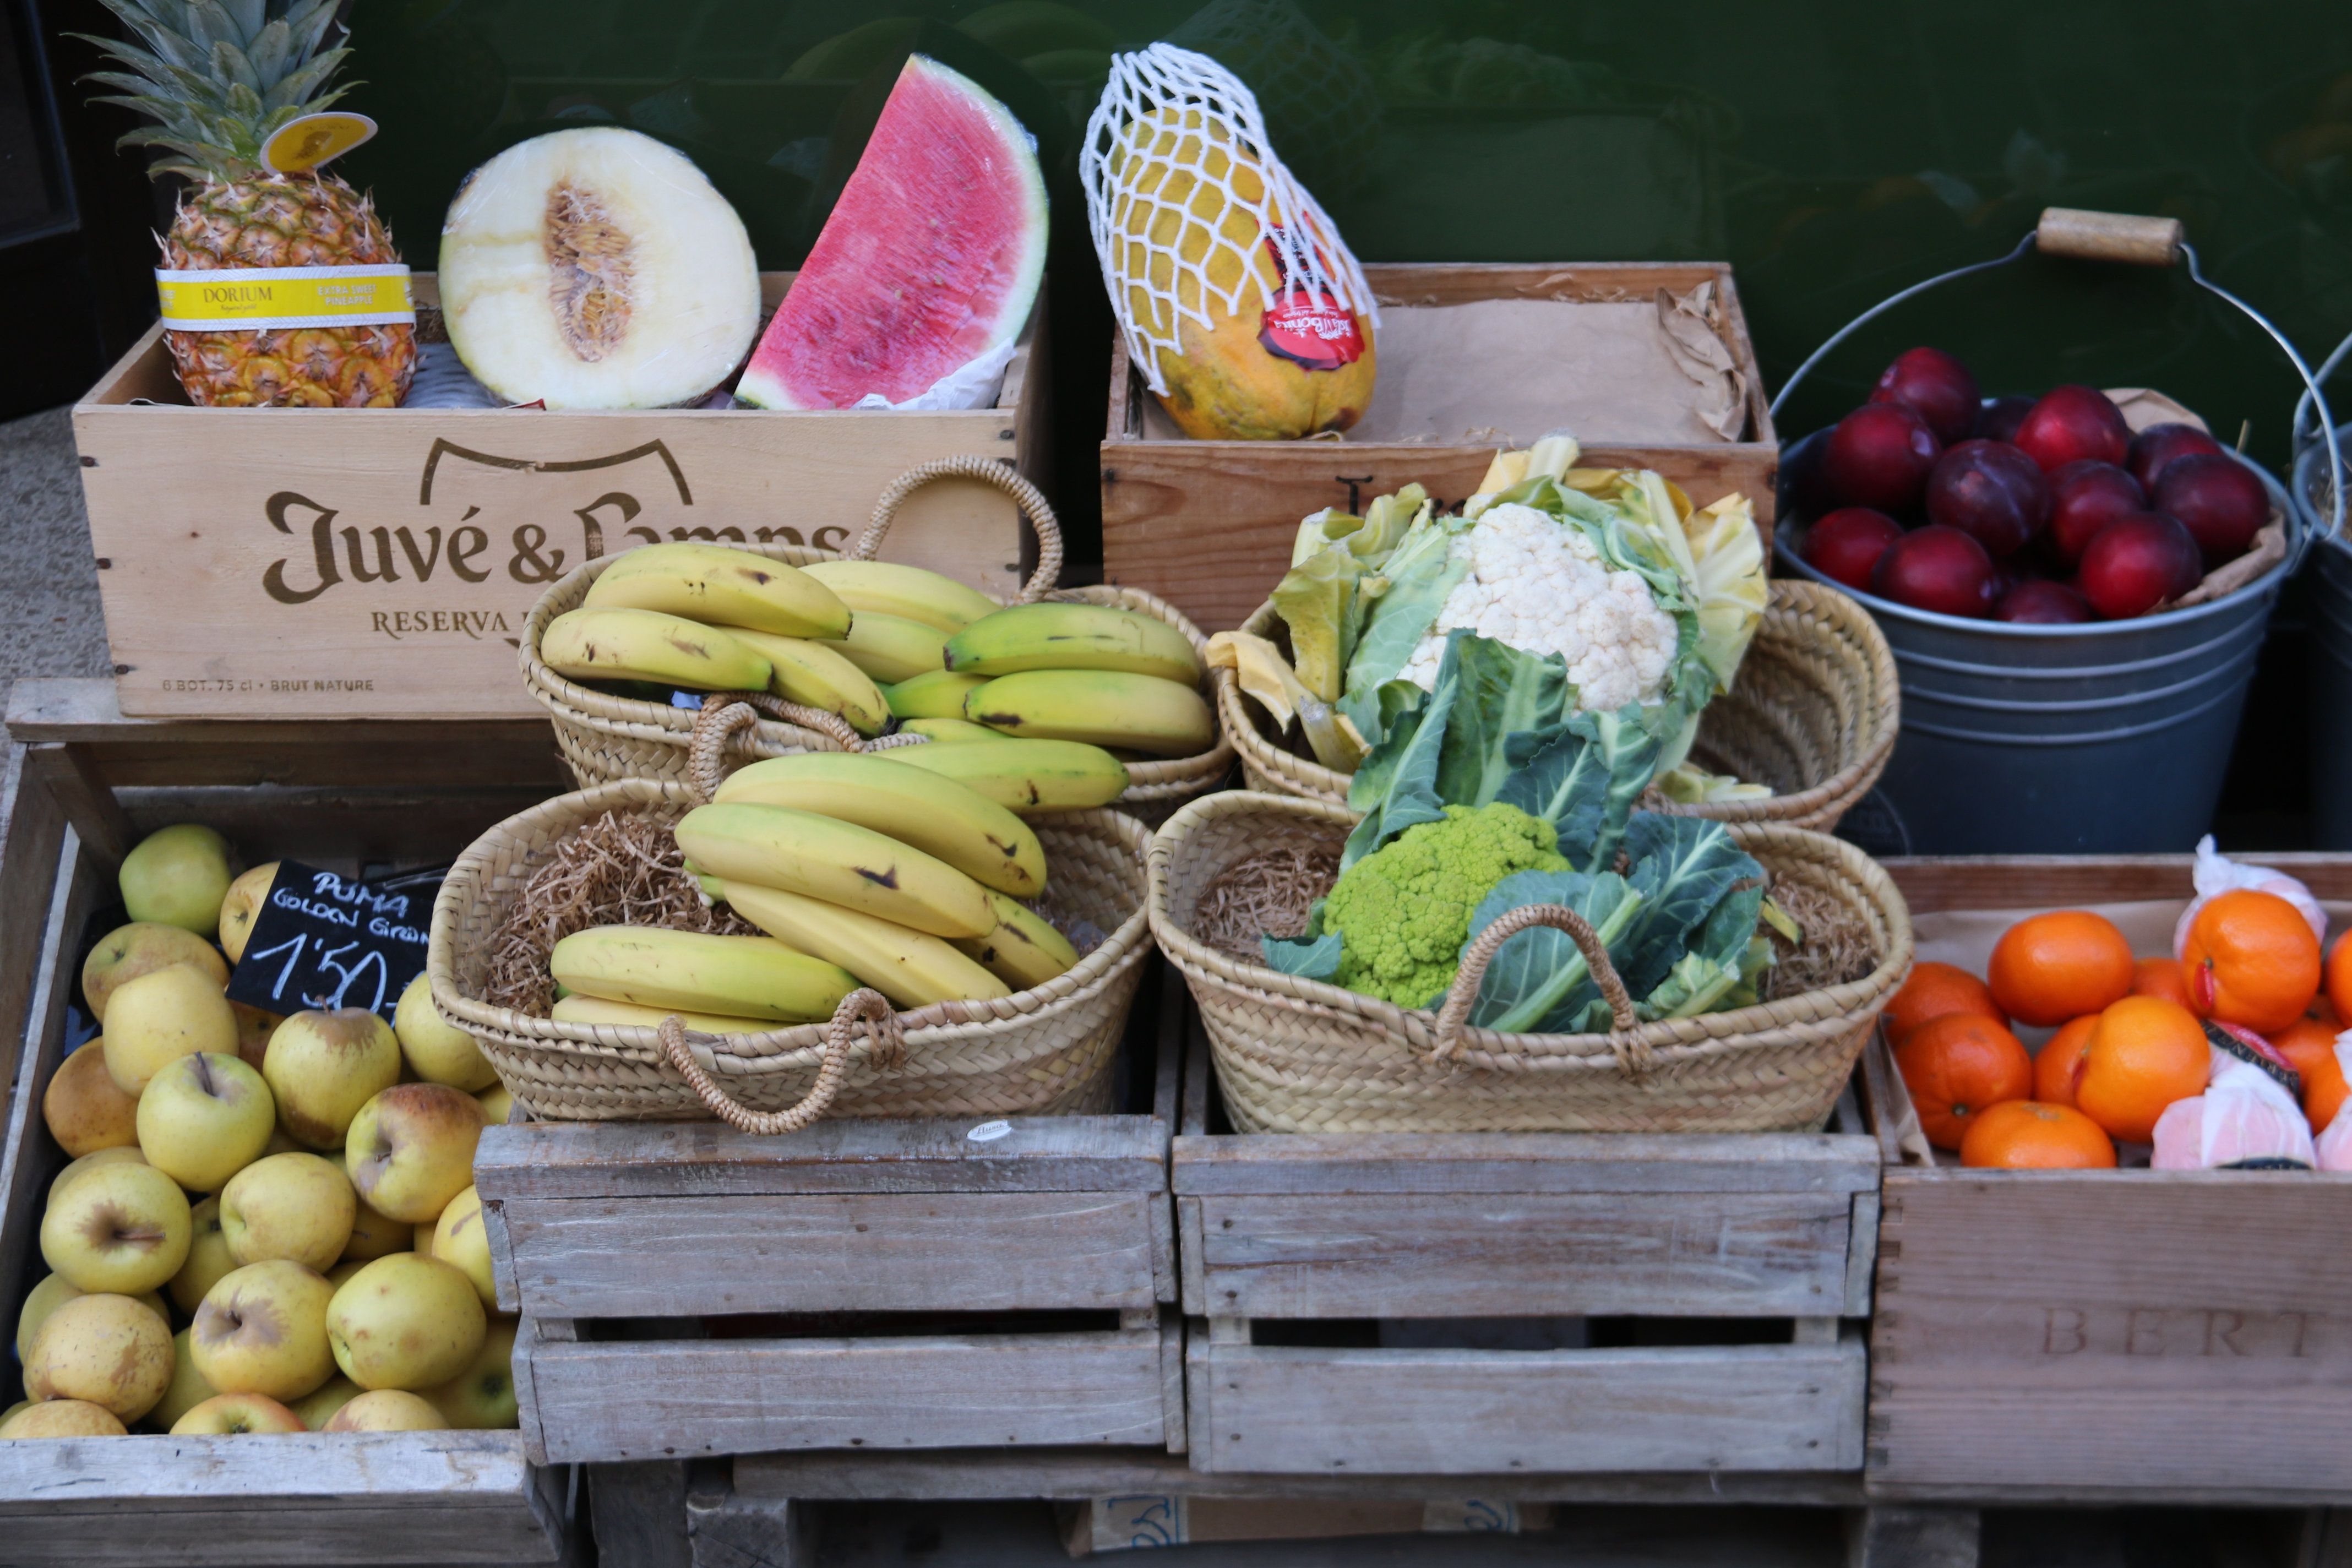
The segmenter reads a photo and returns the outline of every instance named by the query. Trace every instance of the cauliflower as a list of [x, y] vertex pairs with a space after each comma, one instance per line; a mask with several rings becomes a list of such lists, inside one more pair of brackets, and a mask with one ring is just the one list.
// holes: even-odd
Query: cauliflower
[[1533, 653], [1562, 656], [1580, 710], [1615, 712], [1628, 703], [1658, 702], [1679, 645], [1678, 624], [1655, 600], [1648, 584], [1635, 571], [1611, 569], [1587, 534], [1525, 504], [1494, 504], [1448, 543], [1450, 558], [1469, 563], [1470, 571], [1448, 595], [1430, 632], [1419, 642], [1401, 673], [1425, 690], [1433, 689], [1449, 632], [1462, 628]]
[[1339, 935], [1343, 945], [1335, 984], [1411, 1009], [1433, 1005], [1453, 982], [1476, 905], [1506, 877], [1528, 869], [1567, 871], [1570, 864], [1557, 852], [1555, 827], [1515, 806], [1496, 803], [1476, 809], [1447, 805], [1444, 821], [1417, 824], [1341, 875], [1322, 906], [1320, 931]]

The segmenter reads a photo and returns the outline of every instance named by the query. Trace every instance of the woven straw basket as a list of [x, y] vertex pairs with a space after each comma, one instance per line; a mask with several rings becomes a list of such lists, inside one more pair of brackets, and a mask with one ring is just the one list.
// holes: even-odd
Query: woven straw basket
[[[1782, 579], [1770, 584], [1770, 601], [1731, 690], [1716, 698], [1703, 712], [1693, 757], [1700, 765], [1773, 787], [1773, 797], [1680, 805], [1652, 797], [1644, 805], [1664, 813], [1736, 822], [1776, 822], [1828, 832], [1875, 783], [1892, 752], [1899, 721], [1897, 676], [1889, 646], [1874, 620], [1852, 598], [1832, 588]], [[1344, 805], [1349, 777], [1296, 754], [1272, 735], [1265, 710], [1241, 692], [1233, 670], [1213, 672], [1221, 726], [1239, 752], [1247, 789]], [[1282, 630], [1269, 601], [1241, 629], [1272, 638]]]
[[1041, 986], [1000, 999], [945, 1002], [895, 1016], [877, 992], [855, 992], [832, 1021], [741, 1036], [689, 1035], [672, 1018], [660, 1028], [560, 1023], [484, 1003], [489, 940], [524, 884], [564, 837], [611, 810], [648, 812], [673, 822], [701, 799], [690, 784], [631, 779], [555, 798], [490, 828], [459, 858], [444, 883], [434, 910], [427, 969], [436, 1006], [477, 1040], [508, 1089], [539, 1118], [571, 1121], [719, 1118], [751, 1132], [788, 1131], [824, 1116], [956, 1117], [1087, 1113], [1107, 1108], [1112, 1062], [1150, 947], [1145, 922], [1147, 831], [1129, 816], [1112, 811], [1069, 812], [1033, 819], [1051, 866], [1053, 903], [1111, 934], [1071, 970]]
[[1256, 851], [1293, 846], [1336, 853], [1355, 816], [1342, 807], [1286, 796], [1232, 791], [1187, 805], [1156, 837], [1150, 851], [1150, 924], [1164, 954], [1183, 973], [1204, 1019], [1229, 1116], [1240, 1131], [1318, 1132], [1538, 1131], [1675, 1132], [1810, 1130], [1822, 1125], [1911, 957], [1911, 930], [1904, 901], [1882, 868], [1843, 841], [1783, 825], [1733, 825], [1733, 837], [1782, 887], [1797, 882], [1831, 898], [1866, 931], [1877, 963], [1866, 978], [1725, 1013], [1640, 1025], [1588, 926], [1577, 939], [1618, 1016], [1615, 1033], [1581, 1036], [1502, 1034], [1464, 1025], [1494, 945], [1528, 923], [1582, 926], [1573, 912], [1549, 906], [1513, 911], [1475, 942], [1441, 1012], [1408, 1011], [1365, 995], [1237, 960], [1192, 933], [1203, 890], [1232, 863]]
[[[553, 672], [537, 657], [542, 632], [557, 616], [580, 606], [595, 579], [615, 557], [586, 561], [550, 587], [534, 605], [520, 642], [520, 661], [530, 693], [551, 714], [560, 750], [583, 787], [628, 778], [685, 780], [694, 715], [684, 709], [595, 691]], [[1005, 464], [973, 455], [929, 461], [895, 479], [880, 497], [870, 522], [846, 558], [876, 560], [891, 520], [908, 497], [926, 484], [948, 476], [975, 479], [1005, 491], [1027, 517], [1039, 540], [1039, 562], [1015, 603], [1045, 599], [1094, 604], [1148, 614], [1178, 628], [1200, 649], [1206, 640], [1198, 627], [1172, 605], [1149, 593], [1108, 585], [1054, 590], [1064, 557], [1057, 521], [1042, 493]], [[751, 703], [768, 715], [730, 742], [740, 762], [809, 751], [854, 751], [872, 748], [837, 716], [760, 694], [713, 694]], [[1129, 763], [1129, 784], [1118, 804], [1145, 817], [1160, 816], [1183, 801], [1222, 784], [1232, 768], [1233, 748], [1222, 733], [1212, 751], [1187, 758]], [[795, 545], [749, 543], [731, 546], [798, 565], [844, 558], [838, 552]]]

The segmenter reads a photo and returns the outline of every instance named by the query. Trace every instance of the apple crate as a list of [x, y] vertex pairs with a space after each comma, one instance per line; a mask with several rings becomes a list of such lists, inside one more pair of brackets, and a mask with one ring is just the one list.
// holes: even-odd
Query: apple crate
[[758, 1452], [1062, 1447], [1167, 1449], [1183, 1444], [1180, 1323], [1160, 1307], [1176, 1300], [1176, 1268], [1166, 1164], [1175, 1105], [1175, 1051], [1160, 1047], [1154, 1000], [1167, 986], [1156, 966], [1141, 989], [1120, 1054], [1127, 1079], [1118, 1113], [974, 1121], [839, 1119], [770, 1138], [714, 1123], [534, 1123], [489, 1129], [476, 1159], [501, 1307], [523, 1314], [516, 1366], [525, 1439], [534, 1459], [596, 1463], [600, 1486], [638, 1466]]
[[[118, 915], [114, 872], [122, 847], [140, 834], [179, 820], [212, 823], [256, 859], [289, 854], [346, 874], [450, 858], [481, 829], [555, 785], [560, 765], [541, 723], [523, 752], [501, 752], [478, 726], [354, 726], [344, 752], [316, 724], [235, 727], [121, 720], [109, 681], [19, 681], [11, 695], [10, 726], [25, 752], [0, 899], [7, 911], [40, 894], [40, 919], [10, 926], [33, 971], [0, 1158], [0, 1274], [12, 1311], [41, 1270], [37, 1236], [49, 1183], [66, 1161], [41, 1116], [42, 1094], [63, 1057], [84, 942]], [[218, 1437], [141, 1436], [0, 1444], [0, 1530], [11, 1564], [552, 1564], [572, 1561], [571, 1477], [530, 1461], [520, 1431]], [[63, 818], [45, 877], [14, 832], [39, 809]]]
[[[689, 538], [846, 548], [889, 480], [925, 461], [961, 453], [1004, 460], [1036, 480], [1047, 463], [1043, 291], [992, 408], [931, 413], [871, 411], [195, 408], [185, 402], [159, 326], [150, 330], [74, 409], [74, 425], [120, 700], [125, 714], [249, 718], [524, 717], [540, 713], [515, 673], [520, 627], [541, 591], [583, 560], [651, 542]], [[1021, 581], [1024, 532], [1011, 500], [984, 484], [961, 479], [929, 486], [898, 514], [892, 554], [1010, 597]], [[422, 326], [437, 321], [436, 279], [412, 278]], [[764, 273], [766, 309], [782, 299], [793, 274]]]
[[[1328, 506], [1357, 512], [1374, 497], [1418, 481], [1448, 510], [1473, 494], [1500, 444], [1528, 445], [1556, 427], [1580, 424], [1587, 466], [1654, 468], [1704, 506], [1735, 490], [1749, 498], [1769, 553], [1779, 454], [1760, 374], [1728, 264], [1685, 262], [1534, 265], [1445, 263], [1368, 265], [1363, 268], [1382, 312], [1376, 395], [1362, 422], [1341, 438], [1291, 441], [1192, 440], [1175, 430], [1114, 334], [1106, 436], [1100, 452], [1105, 581], [1159, 594], [1207, 630], [1234, 628], [1260, 606], [1287, 567], [1299, 520]], [[1669, 350], [1655, 319], [1659, 296], [1686, 298], [1710, 289], [1713, 317], [1697, 349]], [[1701, 387], [1681, 366], [1701, 357], [1717, 363], [1709, 384], [1733, 433], [1722, 438], [1698, 416]], [[1611, 391], [1569, 411], [1548, 398], [1547, 377], [1577, 374]], [[1459, 307], [1507, 312], [1454, 328]]]
[[1184, 1312], [1192, 1322], [1185, 1379], [1192, 1468], [1268, 1478], [1470, 1477], [1505, 1494], [1529, 1476], [1609, 1477], [1637, 1497], [1636, 1482], [1697, 1474], [1780, 1485], [1792, 1500], [1820, 1500], [1853, 1485], [1863, 1460], [1864, 1342], [1877, 1231], [1878, 1145], [1862, 1131], [1851, 1090], [1825, 1134], [1244, 1134], [1228, 1131], [1197, 1025], [1172, 1161]]
[[[1969, 1170], [1905, 1129], [1910, 1102], [1880, 1042], [1864, 1056], [1869, 1092], [1885, 1163], [1868, 1421], [1866, 1486], [1874, 1499], [1955, 1502], [2328, 1504], [2352, 1490], [2352, 1262], [2334, 1242], [2352, 1228], [2352, 1173], [2119, 1170], [2028, 1172]], [[2192, 892], [2189, 857], [1916, 858], [1885, 862], [1912, 911], [1919, 957], [1961, 963], [1979, 974], [1993, 942], [2013, 920], [2051, 908], [2096, 908], [2116, 919], [2143, 954], [2167, 950], [2176, 917]], [[2352, 856], [2285, 854], [2251, 857], [2306, 881], [2340, 929], [2352, 912]]]

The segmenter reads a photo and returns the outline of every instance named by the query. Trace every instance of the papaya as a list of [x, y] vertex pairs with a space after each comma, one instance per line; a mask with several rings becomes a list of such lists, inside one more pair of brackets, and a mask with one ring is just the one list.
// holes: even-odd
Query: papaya
[[[1372, 396], [1377, 358], [1370, 320], [1304, 283], [1287, 289], [1281, 255], [1264, 233], [1258, 209], [1266, 205], [1266, 171], [1219, 123], [1187, 107], [1148, 111], [1139, 135], [1113, 168], [1113, 176], [1130, 196], [1116, 248], [1133, 319], [1154, 351], [1164, 408], [1185, 434], [1198, 439], [1284, 439], [1349, 428], [1361, 416]], [[1334, 276], [1339, 247], [1307, 216], [1306, 239]]]

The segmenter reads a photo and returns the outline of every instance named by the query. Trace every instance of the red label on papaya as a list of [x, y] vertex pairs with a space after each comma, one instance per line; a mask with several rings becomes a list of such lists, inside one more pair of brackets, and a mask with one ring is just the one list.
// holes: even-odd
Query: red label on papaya
[[1365, 347], [1357, 318], [1328, 289], [1296, 276], [1290, 268], [1276, 230], [1265, 241], [1281, 279], [1281, 295], [1264, 313], [1258, 341], [1266, 351], [1311, 371], [1334, 371], [1360, 359]]

